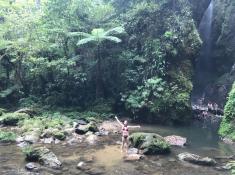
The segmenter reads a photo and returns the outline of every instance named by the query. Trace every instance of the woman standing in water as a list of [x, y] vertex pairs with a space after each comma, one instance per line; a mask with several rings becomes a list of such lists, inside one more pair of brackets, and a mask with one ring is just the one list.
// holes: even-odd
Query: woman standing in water
[[121, 149], [123, 152], [124, 147], [127, 153], [128, 148], [129, 140], [128, 142], [129, 132], [129, 128], [140, 128], [140, 125], [136, 126], [128, 126], [128, 123], [126, 119], [123, 123], [115, 116], [115, 118], [122, 128], [122, 142]]

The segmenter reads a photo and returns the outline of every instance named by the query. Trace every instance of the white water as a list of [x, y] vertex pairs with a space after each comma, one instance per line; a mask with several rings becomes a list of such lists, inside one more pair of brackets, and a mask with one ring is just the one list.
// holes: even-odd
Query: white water
[[195, 85], [193, 96], [195, 99], [202, 98], [203, 95], [208, 84], [212, 78], [213, 72], [213, 67], [211, 59], [212, 59], [211, 54], [212, 56], [212, 30], [213, 10], [213, 0], [212, 0], [210, 4], [204, 14], [199, 26], [199, 32], [203, 42], [199, 57], [197, 59], [196, 66]]

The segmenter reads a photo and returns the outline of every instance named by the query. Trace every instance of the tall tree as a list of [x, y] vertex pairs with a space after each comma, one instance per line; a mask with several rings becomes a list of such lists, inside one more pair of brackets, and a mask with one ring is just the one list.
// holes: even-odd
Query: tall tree
[[103, 87], [103, 81], [102, 76], [103, 74], [101, 66], [102, 61], [102, 57], [100, 51], [102, 42], [106, 40], [108, 40], [112, 42], [119, 43], [121, 42], [121, 39], [113, 35], [125, 33], [125, 31], [123, 27], [116, 27], [106, 31], [102, 28], [96, 28], [92, 30], [90, 34], [89, 33], [79, 32], [74, 32], [70, 33], [70, 36], [80, 36], [84, 38], [80, 40], [78, 40], [77, 45], [78, 46], [93, 42], [96, 46], [97, 55], [96, 74], [96, 99], [97, 99], [104, 96]]

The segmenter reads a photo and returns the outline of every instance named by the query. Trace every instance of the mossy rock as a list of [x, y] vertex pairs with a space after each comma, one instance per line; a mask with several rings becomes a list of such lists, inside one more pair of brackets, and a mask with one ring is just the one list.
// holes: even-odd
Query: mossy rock
[[157, 134], [153, 133], [148, 133], [138, 132], [130, 135], [129, 139], [131, 143], [132, 146], [141, 150], [142, 150], [143, 154], [149, 155], [160, 154], [165, 154], [170, 152], [170, 146], [164, 139], [164, 138]]
[[24, 153], [26, 157], [25, 156], [26, 161], [30, 161], [35, 162], [39, 161], [40, 155], [40, 150], [32, 147], [33, 146], [28, 146], [24, 148], [23, 149], [23, 153]]
[[7, 126], [16, 126], [20, 120], [22, 120], [29, 117], [29, 115], [24, 113], [5, 113], [7, 114], [3, 114], [0, 119], [0, 123]]
[[61, 140], [65, 140], [66, 136], [64, 132], [60, 131], [57, 131], [53, 133], [53, 137], [56, 139]]
[[79, 125], [75, 130], [76, 133], [79, 134], [84, 134], [88, 132], [89, 131], [94, 132], [98, 132], [99, 131], [97, 125], [93, 122], [91, 122], [86, 125]]
[[235, 141], [235, 125], [234, 127], [235, 119], [235, 81], [232, 88], [232, 89], [229, 94], [228, 100], [225, 106], [224, 111], [224, 116], [222, 121], [220, 125], [219, 134], [223, 137], [225, 137], [230, 139], [234, 141]]
[[16, 138], [16, 134], [12, 132], [10, 132], [0, 131], [0, 142], [8, 143], [9, 142], [15, 142]]

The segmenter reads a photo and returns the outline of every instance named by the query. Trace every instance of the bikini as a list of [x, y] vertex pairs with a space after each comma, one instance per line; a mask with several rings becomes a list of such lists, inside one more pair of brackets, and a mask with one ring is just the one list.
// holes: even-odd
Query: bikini
[[129, 137], [128, 127], [126, 126], [125, 125], [122, 129], [122, 135], [124, 139], [127, 139], [128, 135]]

